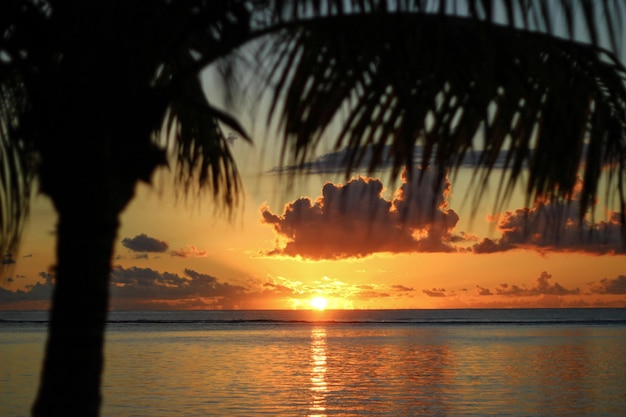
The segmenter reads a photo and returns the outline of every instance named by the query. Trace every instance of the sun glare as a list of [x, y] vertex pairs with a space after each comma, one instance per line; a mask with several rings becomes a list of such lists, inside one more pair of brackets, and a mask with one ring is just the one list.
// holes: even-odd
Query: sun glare
[[327, 302], [326, 298], [319, 296], [315, 296], [317, 297], [312, 298], [310, 302], [311, 307], [318, 310], [323, 310], [327, 307]]

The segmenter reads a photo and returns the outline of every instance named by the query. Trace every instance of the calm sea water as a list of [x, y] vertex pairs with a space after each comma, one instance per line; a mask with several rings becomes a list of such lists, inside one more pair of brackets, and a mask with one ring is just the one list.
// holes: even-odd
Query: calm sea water
[[[112, 312], [108, 326], [102, 415], [106, 417], [147, 416], [572, 416], [626, 416], [626, 309], [558, 309], [554, 310], [471, 310], [295, 311]], [[27, 416], [36, 391], [45, 340], [46, 314], [39, 312], [0, 312], [0, 417]]]

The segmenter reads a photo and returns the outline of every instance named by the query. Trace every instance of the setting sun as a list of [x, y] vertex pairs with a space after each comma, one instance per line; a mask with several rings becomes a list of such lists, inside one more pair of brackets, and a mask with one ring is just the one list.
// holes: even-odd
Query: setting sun
[[311, 307], [319, 310], [323, 310], [327, 307], [327, 302], [326, 298], [319, 296], [315, 296], [317, 297], [312, 298], [310, 302]]

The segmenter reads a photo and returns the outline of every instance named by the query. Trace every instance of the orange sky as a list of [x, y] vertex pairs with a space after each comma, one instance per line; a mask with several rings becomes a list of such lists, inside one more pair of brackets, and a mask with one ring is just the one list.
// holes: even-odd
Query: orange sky
[[[489, 223], [495, 187], [490, 187], [473, 221], [463, 198], [472, 174], [467, 169], [436, 192], [427, 186], [429, 174], [421, 184], [403, 179], [388, 185], [387, 180], [361, 177], [346, 182], [337, 174], [322, 172], [302, 177], [290, 193], [274, 174], [259, 175], [260, 165], [248, 163], [255, 148], [236, 142], [232, 147], [243, 170], [246, 197], [232, 220], [215, 214], [208, 198], [195, 205], [178, 202], [167, 186], [159, 193], [143, 185], [123, 216], [112, 272], [112, 307], [116, 309], [216, 308], [263, 309], [311, 308], [310, 300], [317, 295], [327, 298], [329, 308], [450, 308], [608, 306], [626, 307], [626, 264], [617, 226], [600, 206], [597, 215], [606, 221], [598, 226], [603, 229], [602, 239], [582, 244], [580, 236], [565, 225], [557, 233], [545, 233], [542, 216], [534, 209], [522, 211], [522, 198], [513, 198], [498, 221]], [[12, 254], [16, 262], [10, 277], [5, 277], [0, 284], [0, 309], [46, 308], [51, 288], [50, 268], [53, 262], [55, 215], [45, 198], [37, 197], [19, 254]], [[426, 211], [426, 201], [436, 201], [440, 208], [434, 212]], [[522, 214], [537, 222], [523, 223]], [[575, 218], [575, 204], [566, 215]], [[543, 210], [553, 210], [556, 204], [548, 203]]]
[[[600, 239], [582, 244], [581, 235], [566, 220], [577, 218], [576, 203], [564, 212], [563, 227], [545, 234], [545, 215], [532, 208], [525, 209], [521, 193], [516, 193], [498, 215], [493, 209], [500, 173], [496, 169], [472, 218], [472, 203], [465, 200], [472, 178], [472, 160], [467, 160], [459, 173], [433, 192], [427, 172], [422, 183], [401, 178], [392, 184], [384, 170], [376, 178], [358, 177], [346, 182], [340, 153], [329, 152], [331, 142], [321, 144], [309, 174], [298, 176], [292, 189], [272, 170], [278, 166], [280, 149], [267, 132], [272, 130], [257, 126], [253, 118], [241, 117], [242, 123], [256, 141], [254, 146], [234, 139], [231, 149], [242, 175], [245, 195], [230, 221], [226, 215], [217, 215], [209, 198], [184, 203], [168, 186], [172, 180], [165, 171], [154, 177], [155, 188], [139, 185], [136, 197], [123, 214], [112, 266], [112, 309], [218, 308], [263, 309], [311, 308], [310, 300], [318, 295], [327, 298], [329, 308], [445, 308], [601, 306], [626, 307], [626, 247], [621, 241], [617, 224], [611, 221], [612, 213], [599, 203], [596, 209]], [[56, 217], [46, 197], [36, 197], [20, 250], [4, 261], [15, 261], [10, 275], [0, 279], [0, 309], [47, 308], [52, 284], [50, 268], [54, 263], [54, 229]], [[550, 213], [563, 207], [548, 201], [542, 213]], [[434, 200], [439, 209], [433, 211], [426, 210]]]

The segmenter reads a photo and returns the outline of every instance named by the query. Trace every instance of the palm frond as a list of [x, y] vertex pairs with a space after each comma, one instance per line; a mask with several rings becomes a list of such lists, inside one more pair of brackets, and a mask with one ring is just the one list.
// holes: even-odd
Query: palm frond
[[[625, 132], [626, 96], [624, 68], [611, 52], [599, 46], [477, 19], [429, 13], [374, 13], [345, 15], [310, 19], [274, 38], [270, 49], [276, 60], [270, 72], [276, 92], [270, 117], [279, 117], [281, 131], [286, 139], [283, 156], [294, 154], [296, 163], [303, 164], [339, 114], [346, 115], [334, 147], [348, 149], [348, 175], [363, 157], [366, 148], [382, 149], [390, 145], [394, 177], [404, 168], [412, 169], [413, 148], [419, 143], [425, 148], [421, 165], [458, 168], [469, 150], [479, 148], [483, 152], [478, 164], [483, 183], [490, 174], [500, 151], [507, 150], [504, 196], [511, 192], [526, 163], [529, 167], [528, 197], [551, 195], [563, 197], [571, 196], [582, 164], [584, 184], [580, 203], [583, 214], [592, 206], [597, 193], [600, 175], [606, 167], [618, 177], [618, 193], [623, 197], [626, 153]], [[368, 168], [375, 169], [380, 161], [374, 158]], [[473, 2], [477, 7], [491, 2]]]
[[0, 255], [2, 259], [0, 266], [0, 276], [13, 262], [14, 256], [19, 244], [24, 226], [29, 214], [32, 184], [35, 174], [33, 151], [25, 141], [21, 140], [18, 130], [21, 116], [28, 101], [23, 82], [21, 62], [17, 59], [23, 51], [18, 45], [23, 45], [25, 37], [22, 28], [22, 23], [35, 21], [38, 16], [38, 6], [30, 2], [7, 0], [0, 7]]
[[621, 50], [623, 22], [626, 6], [622, 0], [505, 0], [354, 0], [349, 2], [340, 0], [274, 0], [272, 4], [271, 15], [274, 22], [290, 22], [316, 18], [356, 14], [389, 13], [427, 13], [448, 16], [467, 17], [487, 23], [496, 23], [524, 30], [530, 30], [571, 39], [584, 40], [597, 46], [604, 44], [614, 51]]
[[[3, 75], [0, 81], [0, 250], [2, 255], [11, 254], [17, 249], [25, 222], [28, 216], [30, 203], [31, 189], [34, 173], [30, 152], [23, 141], [16, 140], [14, 136], [14, 130], [18, 123], [20, 107], [24, 104], [21, 95], [20, 85], [17, 79]], [[7, 256], [0, 265], [0, 273], [7, 265], [7, 261], [13, 258]]]
[[[239, 174], [228, 144], [227, 135], [223, 132], [222, 124], [228, 127], [249, 142], [251, 140], [235, 118], [210, 104], [198, 77], [186, 77], [173, 92], [168, 110], [163, 123], [162, 132], [166, 137], [168, 149], [173, 151], [176, 162], [177, 180], [186, 195], [193, 187], [199, 192], [206, 187], [211, 189], [217, 202], [224, 203], [225, 207], [230, 208], [236, 203], [241, 186]], [[194, 60], [188, 53], [179, 59], [188, 63], [184, 67]], [[171, 69], [171, 73], [176, 73], [176, 69]]]

